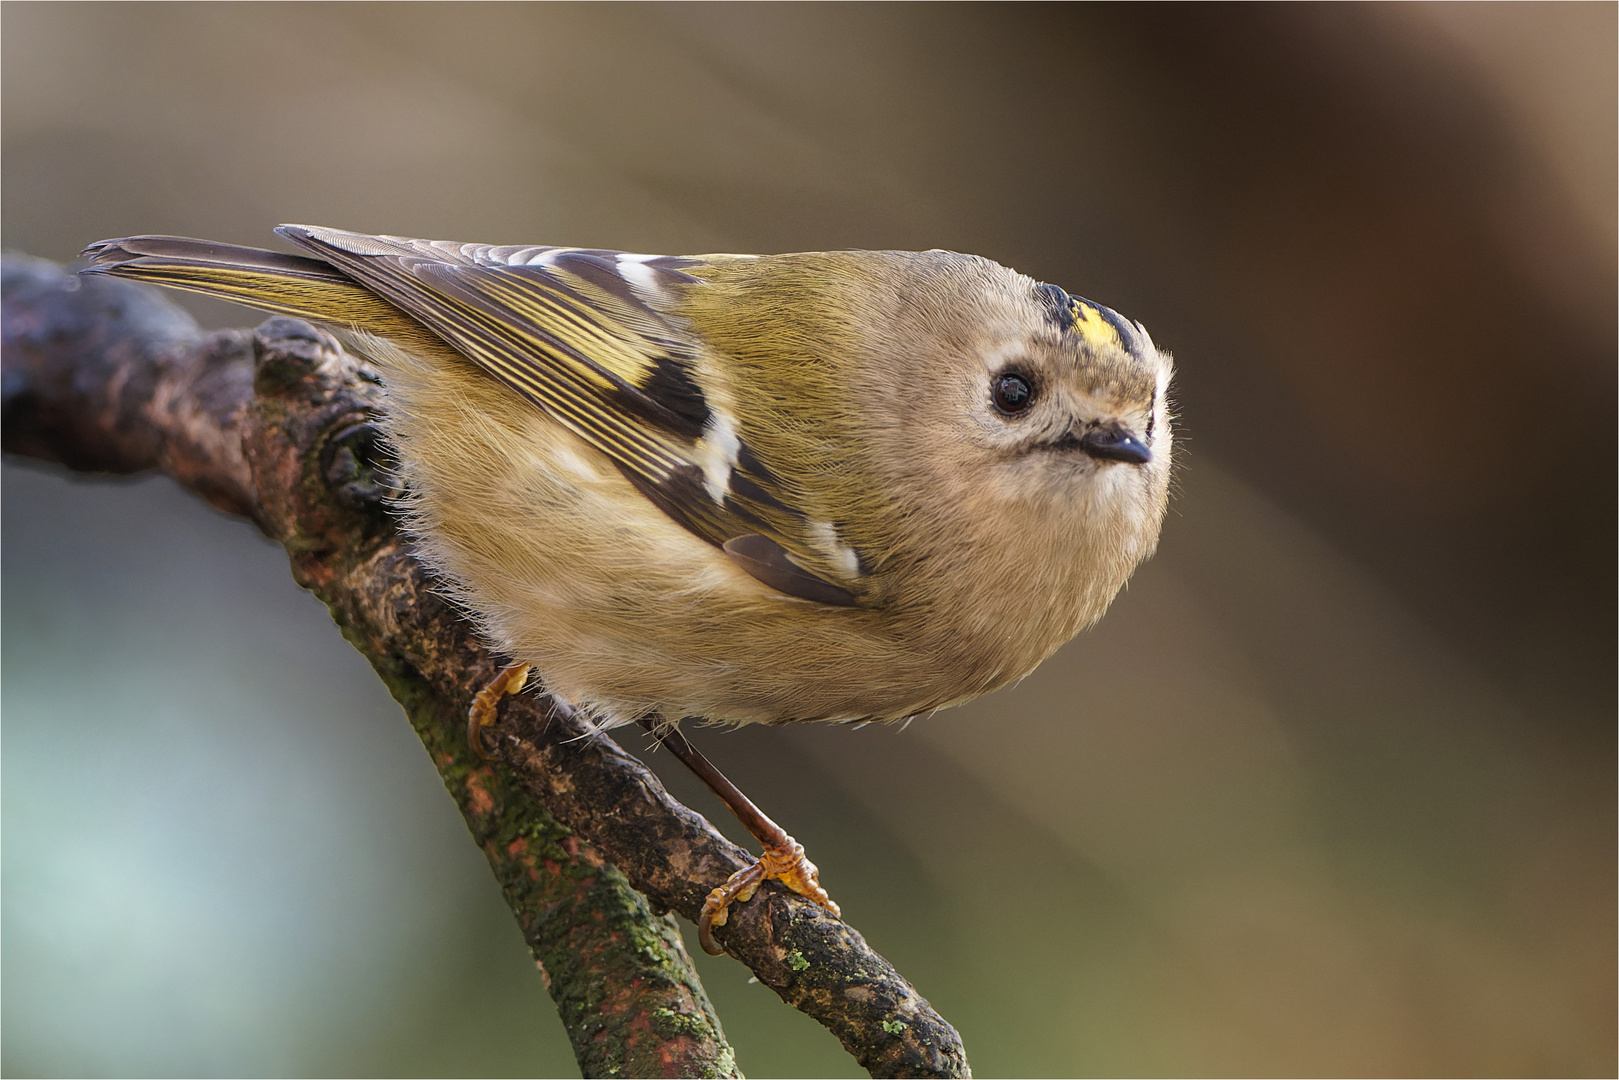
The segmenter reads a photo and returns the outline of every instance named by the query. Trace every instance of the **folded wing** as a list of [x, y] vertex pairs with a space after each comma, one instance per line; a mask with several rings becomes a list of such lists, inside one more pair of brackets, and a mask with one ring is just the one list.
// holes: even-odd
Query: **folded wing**
[[90, 270], [218, 295], [279, 313], [361, 329], [407, 343], [427, 330], [607, 456], [644, 495], [687, 529], [730, 554], [737, 565], [778, 591], [823, 604], [854, 605], [857, 598], [813, 543], [812, 524], [794, 505], [789, 486], [742, 441], [735, 422], [702, 386], [701, 344], [645, 303], [645, 293], [702, 285], [681, 270], [697, 261], [591, 249], [476, 245], [368, 235], [315, 227], [285, 226], [277, 231], [316, 257], [310, 258], [172, 237], [135, 237], [102, 243], [89, 248]]

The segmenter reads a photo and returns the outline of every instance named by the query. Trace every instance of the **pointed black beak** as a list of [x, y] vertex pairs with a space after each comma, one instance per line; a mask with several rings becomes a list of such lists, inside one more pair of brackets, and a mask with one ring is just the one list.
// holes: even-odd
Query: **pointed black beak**
[[1142, 464], [1150, 462], [1152, 456], [1149, 448], [1141, 441], [1131, 435], [1114, 423], [1090, 429], [1078, 439], [1080, 448], [1091, 457], [1100, 460]]

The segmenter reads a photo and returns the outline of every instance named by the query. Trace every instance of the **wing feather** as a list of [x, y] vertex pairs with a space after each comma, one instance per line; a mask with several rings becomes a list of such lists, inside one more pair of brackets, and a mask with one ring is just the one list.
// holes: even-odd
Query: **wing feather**
[[841, 577], [812, 540], [813, 524], [795, 506], [789, 487], [740, 438], [703, 391], [698, 370], [704, 345], [653, 310], [639, 290], [702, 284], [680, 270], [696, 260], [637, 256], [596, 249], [496, 247], [368, 236], [327, 229], [285, 225], [279, 232], [426, 326], [462, 354], [609, 457], [640, 491], [684, 527], [728, 553], [739, 566], [773, 588], [818, 603], [855, 604], [855, 592], [826, 578]]

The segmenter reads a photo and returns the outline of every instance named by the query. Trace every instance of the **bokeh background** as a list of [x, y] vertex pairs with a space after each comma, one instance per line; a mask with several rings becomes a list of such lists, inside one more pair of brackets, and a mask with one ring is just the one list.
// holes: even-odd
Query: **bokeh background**
[[[1016, 688], [899, 731], [866, 728], [698, 733], [701, 745], [810, 848], [848, 916], [961, 1030], [978, 1075], [1193, 1074], [1613, 1075], [1615, 1068], [1615, 4], [1168, 7], [6, 4], [3, 19], [3, 238], [7, 248], [65, 260], [100, 237], [162, 231], [263, 245], [283, 220], [456, 240], [576, 244], [661, 252], [949, 247], [983, 254], [1139, 317], [1178, 359], [1180, 483], [1160, 549], [1103, 621]], [[88, 482], [8, 461], [3, 475], [3, 1070], [7, 1075], [572, 1074], [572, 1055], [495, 885], [399, 711], [267, 542], [161, 481]], [[750, 1075], [858, 1075], [833, 1040], [724, 959], [699, 966]], [[724, 812], [656, 754], [673, 787], [728, 829]], [[258, 315], [188, 300], [206, 326], [253, 325]]]

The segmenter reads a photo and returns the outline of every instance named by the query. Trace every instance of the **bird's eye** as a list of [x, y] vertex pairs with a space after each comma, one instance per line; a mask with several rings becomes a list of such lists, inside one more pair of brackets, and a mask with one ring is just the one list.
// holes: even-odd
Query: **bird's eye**
[[1023, 412], [1033, 403], [1035, 396], [1033, 384], [1029, 378], [1016, 372], [1005, 372], [993, 377], [991, 388], [992, 399], [997, 409], [1004, 414], [1013, 415]]

